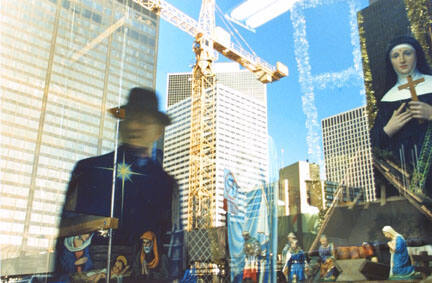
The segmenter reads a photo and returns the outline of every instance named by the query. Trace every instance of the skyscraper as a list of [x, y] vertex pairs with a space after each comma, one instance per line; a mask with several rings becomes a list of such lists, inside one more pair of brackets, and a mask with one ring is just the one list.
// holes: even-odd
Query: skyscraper
[[[0, 3], [0, 54], [1, 124], [0, 251], [1, 259], [32, 255], [51, 250], [55, 242], [58, 220], [71, 170], [76, 160], [113, 150], [115, 138], [115, 121], [105, 110], [124, 102], [128, 89], [137, 85], [155, 87], [157, 36], [159, 21], [158, 17], [129, 0], [116, 1], [100, 0], [91, 1], [83, 0], [72, 1], [66, 0], [17, 1], [5, 0]], [[38, 261], [37, 270], [31, 270], [29, 266], [7, 266], [3, 260], [1, 272], [3, 276], [11, 272], [30, 273], [47, 271], [48, 261]]]
[[367, 202], [376, 200], [376, 196], [373, 169], [373, 164], [369, 134], [366, 107], [361, 107], [329, 117], [322, 120], [322, 124], [324, 155], [326, 171], [326, 180], [350, 187], [363, 188], [364, 198]]
[[[234, 175], [239, 185], [245, 190], [252, 190], [267, 181], [268, 175], [267, 113], [266, 86], [258, 81], [253, 74], [246, 70], [240, 70], [236, 64], [216, 64], [217, 91], [216, 106], [216, 157], [214, 161], [216, 165], [216, 190], [213, 194], [216, 208], [215, 214], [212, 220], [213, 225], [220, 226], [225, 222], [225, 213], [223, 209], [224, 169], [230, 170]], [[190, 74], [168, 74], [168, 111], [174, 122], [166, 128], [164, 150], [164, 168], [175, 177], [180, 186], [182, 217], [184, 226], [186, 225], [188, 204], [189, 159], [190, 133], [190, 91]]]

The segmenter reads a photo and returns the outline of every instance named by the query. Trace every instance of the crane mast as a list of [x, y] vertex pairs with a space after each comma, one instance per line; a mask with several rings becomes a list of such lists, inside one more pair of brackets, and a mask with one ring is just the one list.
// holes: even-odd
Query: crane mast
[[199, 26], [202, 31], [197, 34], [194, 41], [193, 48], [196, 58], [196, 62], [193, 68], [192, 77], [191, 116], [189, 178], [187, 230], [208, 228], [213, 226], [215, 214], [215, 204], [213, 196], [216, 192], [216, 166], [215, 162], [216, 156], [216, 132], [215, 102], [216, 96], [216, 79], [213, 69], [213, 63], [215, 59], [212, 38], [215, 26], [214, 12], [215, 6], [215, 0], [203, 0], [200, 12]]
[[156, 13], [162, 18], [194, 37], [193, 50], [196, 57], [196, 62], [193, 68], [192, 75], [191, 116], [190, 147], [187, 230], [198, 229], [204, 229], [212, 227], [215, 222], [215, 213], [216, 204], [214, 200], [216, 185], [216, 166], [215, 162], [216, 154], [216, 113], [215, 109], [216, 95], [216, 77], [213, 71], [213, 63], [216, 59], [215, 50], [253, 72], [262, 83], [270, 83], [288, 75], [288, 69], [282, 64], [278, 62], [275, 68], [258, 57], [237, 46], [225, 38], [218, 38], [215, 33], [215, 0], [202, 0], [199, 23], [163, 0], [132, 0], [145, 8]]

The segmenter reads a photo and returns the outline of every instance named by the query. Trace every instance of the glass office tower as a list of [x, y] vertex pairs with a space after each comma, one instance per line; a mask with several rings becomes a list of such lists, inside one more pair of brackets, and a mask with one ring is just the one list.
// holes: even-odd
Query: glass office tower
[[0, 194], [0, 245], [1, 275], [24, 273], [44, 272], [50, 269], [50, 253], [53, 249], [58, 231], [58, 221], [71, 171], [76, 161], [83, 158], [111, 151], [115, 144], [115, 121], [106, 110], [123, 103], [129, 89], [134, 86], [155, 87], [155, 82], [159, 18], [130, 0], [39, 0], [1, 0], [0, 5], [0, 115], [1, 119]]

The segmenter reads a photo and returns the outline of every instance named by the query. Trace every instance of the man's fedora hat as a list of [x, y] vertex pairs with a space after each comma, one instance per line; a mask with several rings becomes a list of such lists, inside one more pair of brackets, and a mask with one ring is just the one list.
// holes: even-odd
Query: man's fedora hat
[[172, 122], [168, 115], [158, 110], [158, 100], [155, 91], [151, 89], [147, 88], [142, 88], [136, 87], [131, 89], [129, 93], [128, 102], [124, 105], [117, 107], [109, 109], [109, 112], [115, 117], [121, 119], [128, 119], [142, 115], [150, 114], [154, 117], [158, 118], [163, 125], [168, 125]]

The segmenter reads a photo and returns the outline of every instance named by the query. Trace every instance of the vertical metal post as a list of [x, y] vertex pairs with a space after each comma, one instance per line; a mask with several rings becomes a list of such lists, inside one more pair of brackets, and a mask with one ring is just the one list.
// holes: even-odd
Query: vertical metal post
[[271, 259], [272, 263], [272, 274], [271, 278], [272, 283], [276, 283], [277, 281], [277, 261], [278, 239], [278, 224], [277, 205], [276, 205], [278, 194], [278, 190], [275, 189], [275, 187], [279, 188], [279, 181], [277, 182], [273, 182], [270, 186], [270, 194], [272, 194], [273, 195], [272, 200], [270, 203], [271, 210], [272, 216], [272, 236], [271, 234], [272, 242], [272, 255]]
[[[113, 166], [112, 183], [111, 198], [110, 217], [113, 218], [114, 216], [114, 207], [115, 195], [116, 187], [117, 167], [118, 145], [120, 119], [118, 118], [117, 117], [116, 123], [115, 140], [114, 151]], [[111, 261], [112, 245], [112, 228], [109, 228], [108, 237], [109, 237], [108, 242], [107, 260], [107, 264], [106, 271], [107, 269], [106, 278], [106, 282], [109, 283], [110, 279], [110, 265]]]
[[[116, 127], [114, 143], [113, 173], [112, 178], [111, 204], [110, 218], [114, 218], [114, 206], [116, 187], [117, 167], [118, 151], [119, 129], [120, 124], [120, 120], [121, 119], [117, 118], [116, 123]], [[118, 102], [118, 106], [120, 106], [121, 96], [123, 84], [123, 75], [125, 55], [126, 43], [126, 38], [128, 30], [127, 26], [125, 26], [123, 37], [122, 53], [121, 57], [119, 85]], [[112, 228], [110, 228], [108, 235], [109, 239], [108, 244], [107, 258], [106, 277], [106, 283], [109, 283], [110, 279], [110, 272], [111, 266], [110, 268], [112, 249]], [[129, 14], [129, 7], [125, 5], [125, 18], [128, 18]]]

